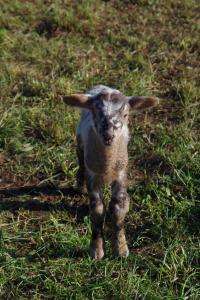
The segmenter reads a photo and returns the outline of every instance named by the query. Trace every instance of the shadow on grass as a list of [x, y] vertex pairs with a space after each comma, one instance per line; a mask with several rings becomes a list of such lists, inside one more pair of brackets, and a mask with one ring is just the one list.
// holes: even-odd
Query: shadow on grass
[[[81, 195], [77, 190], [72, 187], [57, 189], [51, 186], [39, 187], [30, 186], [26, 187], [23, 187], [7, 189], [0, 189], [0, 211], [4, 211], [8, 210], [13, 211], [17, 211], [20, 209], [24, 209], [32, 211], [39, 211], [43, 212], [50, 211], [66, 211], [77, 217], [77, 219], [82, 219], [89, 214], [89, 206], [85, 204], [77, 205], [76, 204], [70, 205], [64, 200], [57, 200], [57, 202], [53, 201], [48, 201], [48, 196], [66, 196], [70, 197], [81, 196]], [[40, 196], [44, 197], [45, 201], [41, 201], [37, 199], [32, 199], [26, 200], [14, 199], [20, 196], [34, 196], [32, 197]], [[46, 195], [47, 201], [45, 198]]]
[[81, 195], [78, 191], [78, 190], [72, 187], [58, 189], [55, 187], [51, 185], [46, 185], [46, 186], [39, 187], [41, 186], [30, 186], [14, 188], [10, 188], [0, 189], [0, 200], [2, 197], [5, 198], [23, 195], [30, 195], [35, 196], [43, 194], [45, 195], [58, 196], [62, 196], [60, 195], [67, 196], [71, 196], [71, 197], [75, 196], [79, 196]]
[[200, 232], [200, 204], [198, 203], [193, 207], [192, 207], [184, 213], [182, 217], [184, 218], [186, 227], [188, 233], [194, 236], [199, 236]]

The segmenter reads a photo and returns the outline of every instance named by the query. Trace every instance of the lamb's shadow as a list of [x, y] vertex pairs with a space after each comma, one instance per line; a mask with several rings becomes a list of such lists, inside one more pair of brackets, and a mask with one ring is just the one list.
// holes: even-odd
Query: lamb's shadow
[[[43, 187], [32, 186], [6, 189], [0, 189], [0, 211], [10, 211], [14, 213], [21, 209], [23, 209], [42, 214], [46, 214], [46, 212], [56, 211], [60, 212], [64, 211], [75, 217], [77, 222], [83, 222], [84, 217], [89, 214], [89, 205], [81, 203], [83, 195], [78, 192], [77, 190], [72, 187], [64, 188], [59, 189], [55, 187], [47, 185]], [[87, 252], [86, 249], [66, 249], [62, 250], [55, 249], [55, 251], [43, 255], [48, 255], [48, 257], [56, 258], [65, 257], [69, 257], [78, 258], [87, 256]], [[27, 255], [26, 258], [30, 260], [38, 259], [37, 255]], [[9, 254], [14, 257], [17, 255], [14, 253]]]
[[[76, 204], [78, 203], [72, 205], [67, 203], [64, 198], [70, 197], [81, 196], [81, 194], [77, 190], [72, 187], [58, 189], [52, 186], [36, 187], [38, 186], [28, 186], [24, 187], [5, 189], [0, 189], [0, 211], [4, 211], [8, 210], [13, 211], [17, 211], [22, 208], [26, 210], [35, 211], [45, 212], [52, 211], [66, 211], [73, 215], [77, 217], [77, 220], [82, 220], [85, 216], [89, 214], [89, 208], [87, 204]], [[21, 200], [19, 196], [26, 196], [31, 196], [35, 197], [40, 196], [43, 198], [47, 197], [47, 200], [43, 201], [38, 200], [31, 197], [31, 199], [25, 201]], [[62, 200], [56, 202], [54, 201], [48, 201], [48, 196], [54, 196]]]

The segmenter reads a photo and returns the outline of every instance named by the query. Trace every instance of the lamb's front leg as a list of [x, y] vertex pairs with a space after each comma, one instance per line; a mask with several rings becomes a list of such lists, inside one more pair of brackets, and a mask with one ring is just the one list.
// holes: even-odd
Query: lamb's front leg
[[87, 185], [90, 202], [90, 212], [92, 227], [92, 236], [90, 246], [90, 254], [92, 258], [99, 259], [103, 258], [103, 257], [105, 253], [105, 243], [103, 231], [104, 222], [105, 214], [105, 206], [103, 202], [101, 190], [101, 188], [97, 183], [95, 179], [90, 177], [87, 181]]
[[84, 193], [85, 191], [85, 171], [84, 158], [84, 154], [83, 147], [80, 136], [77, 135], [77, 146], [76, 151], [79, 165], [76, 178], [77, 182], [77, 187], [80, 193]]
[[111, 217], [111, 221], [112, 237], [111, 235], [112, 247], [115, 256], [127, 257], [129, 254], [129, 252], [125, 235], [124, 224], [124, 220], [127, 213], [129, 209], [129, 197], [127, 193], [127, 184], [126, 173], [124, 170], [123, 174], [120, 174], [119, 178], [115, 181], [113, 182], [112, 187], [112, 198], [109, 207], [109, 212]]

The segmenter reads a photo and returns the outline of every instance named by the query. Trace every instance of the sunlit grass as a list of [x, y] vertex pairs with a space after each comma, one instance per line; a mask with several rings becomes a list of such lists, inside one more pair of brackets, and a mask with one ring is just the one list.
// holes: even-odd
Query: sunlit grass
[[[127, 1], [48, 1], [16, 1], [2, 3], [0, 15], [0, 186], [0, 299], [156, 299], [198, 300], [200, 296], [199, 237], [200, 189], [199, 182], [200, 172], [199, 137], [200, 116], [199, 63], [200, 29], [198, 21], [199, 1], [164, 1], [155, 0]], [[130, 116], [131, 139], [129, 146], [129, 193], [131, 201], [131, 208], [126, 220], [127, 236], [131, 255], [127, 260], [113, 259], [108, 236], [106, 258], [98, 263], [89, 258], [90, 225], [87, 196], [68, 195], [65, 188], [74, 185], [77, 168], [75, 131], [80, 112], [61, 104], [58, 95], [84, 91], [99, 83], [115, 87], [128, 95], [154, 95], [161, 98], [161, 105], [150, 112]], [[109, 193], [107, 189], [104, 195], [108, 201]], [[25, 190], [24, 186], [34, 187]]]

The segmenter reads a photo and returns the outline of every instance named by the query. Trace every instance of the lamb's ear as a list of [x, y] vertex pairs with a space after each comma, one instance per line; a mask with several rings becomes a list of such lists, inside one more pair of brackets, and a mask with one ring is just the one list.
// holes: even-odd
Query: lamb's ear
[[79, 107], [81, 108], [85, 108], [89, 109], [91, 105], [91, 99], [92, 99], [90, 95], [84, 94], [73, 94], [69, 96], [63, 96], [62, 99], [65, 103], [71, 106]]
[[147, 109], [151, 107], [153, 107], [159, 104], [159, 99], [155, 97], [141, 96], [134, 96], [132, 97], [128, 97], [128, 101], [131, 108], [135, 110], [143, 110]]

